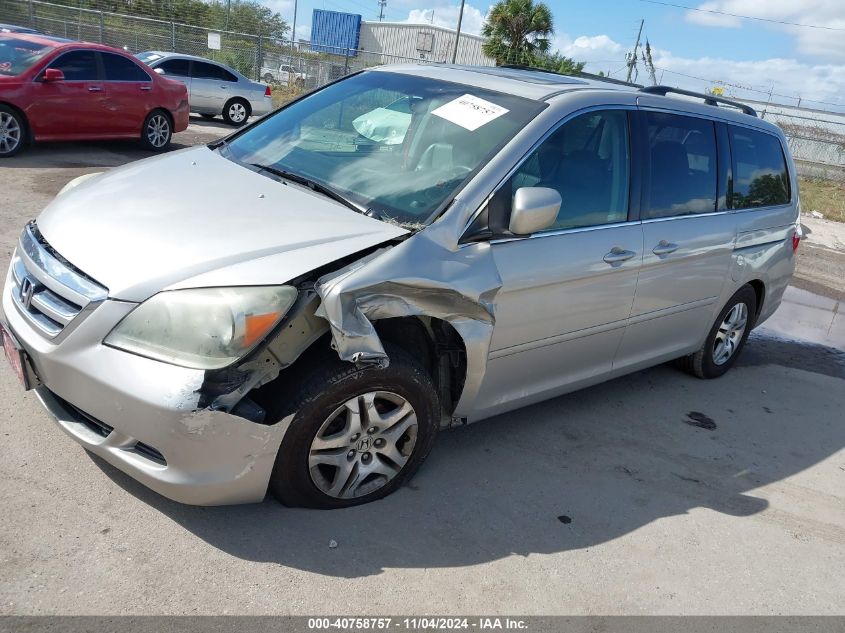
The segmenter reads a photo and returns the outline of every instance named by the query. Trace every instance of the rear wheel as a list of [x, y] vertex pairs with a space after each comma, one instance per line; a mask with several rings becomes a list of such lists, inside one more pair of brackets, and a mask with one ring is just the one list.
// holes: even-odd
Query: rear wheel
[[233, 126], [241, 126], [245, 124], [250, 115], [251, 110], [248, 102], [241, 98], [235, 98], [228, 101], [223, 110], [223, 117], [226, 123]]
[[26, 126], [23, 117], [16, 111], [6, 106], [0, 105], [0, 158], [10, 157], [19, 152], [24, 143]]
[[734, 294], [717, 317], [702, 347], [695, 353], [679, 360], [680, 367], [700, 378], [715, 378], [723, 375], [733, 366], [746, 342], [754, 323], [757, 307], [757, 296], [751, 285], [745, 285]]
[[163, 110], [154, 110], [146, 118], [143, 125], [141, 137], [141, 143], [147, 149], [153, 151], [162, 151], [166, 150], [170, 143], [172, 138], [172, 125], [169, 117]]
[[266, 73], [263, 77], [263, 81], [266, 83], [270, 84], [270, 83], [274, 82], [274, 78], [272, 74], [268, 73]]
[[325, 355], [308, 370], [302, 371], [299, 384], [290, 386], [287, 396], [278, 397], [278, 402], [289, 402], [294, 416], [282, 442], [270, 482], [270, 490], [285, 505], [330, 509], [352, 506], [383, 498], [397, 489], [414, 474], [430, 451], [436, 436], [439, 424], [437, 395], [430, 376], [419, 363], [399, 349], [390, 349], [390, 367], [386, 369], [371, 368], [359, 369], [352, 364]]

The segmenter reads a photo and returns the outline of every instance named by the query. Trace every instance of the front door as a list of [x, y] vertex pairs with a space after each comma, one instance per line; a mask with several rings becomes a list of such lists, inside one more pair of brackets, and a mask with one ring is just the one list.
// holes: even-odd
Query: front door
[[61, 70], [64, 75], [64, 80], [46, 82], [40, 77], [33, 82], [34, 100], [27, 114], [37, 140], [48, 140], [52, 138], [89, 138], [102, 132], [103, 120], [107, 114], [107, 97], [104, 83], [101, 79], [96, 52], [91, 50], [75, 50], [62, 54], [46, 67]]
[[638, 222], [629, 222], [630, 158], [628, 127], [629, 112], [620, 109], [586, 112], [567, 121], [533, 152], [493, 198], [492, 205], [503, 195], [509, 202], [519, 187], [538, 186], [557, 188], [564, 203], [552, 229], [527, 237], [492, 241], [491, 247], [503, 284], [495, 300], [495, 328], [485, 376], [474, 407], [481, 418], [595, 382], [611, 371], [614, 355], [621, 340], [630, 313], [643, 252], [642, 228]]

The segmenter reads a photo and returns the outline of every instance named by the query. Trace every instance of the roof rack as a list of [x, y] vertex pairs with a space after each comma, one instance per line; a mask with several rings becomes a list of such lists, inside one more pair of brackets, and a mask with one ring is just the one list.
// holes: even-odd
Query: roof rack
[[642, 85], [622, 80], [594, 74], [581, 71], [572, 75], [542, 68], [516, 64], [504, 64], [498, 67], [503, 68], [532, 71], [547, 73], [565, 77], [590, 79], [619, 85], [623, 85], [635, 88], [642, 88]]
[[751, 107], [745, 104], [732, 100], [709, 94], [702, 93], [661, 85], [649, 86], [640, 89], [640, 92], [665, 96], [669, 93], [678, 94], [703, 99], [707, 105], [717, 106], [721, 103], [736, 108], [748, 115], [758, 117], [757, 112]]

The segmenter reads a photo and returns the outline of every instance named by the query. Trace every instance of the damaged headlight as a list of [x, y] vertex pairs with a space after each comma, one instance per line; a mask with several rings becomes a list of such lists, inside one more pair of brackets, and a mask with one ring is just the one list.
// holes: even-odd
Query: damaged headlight
[[275, 327], [296, 300], [297, 290], [291, 286], [262, 286], [257, 287], [207, 288], [165, 291], [153, 296], [131, 311], [105, 338], [104, 344], [149, 358], [181, 366], [198, 369], [217, 369], [227, 366], [245, 355]]

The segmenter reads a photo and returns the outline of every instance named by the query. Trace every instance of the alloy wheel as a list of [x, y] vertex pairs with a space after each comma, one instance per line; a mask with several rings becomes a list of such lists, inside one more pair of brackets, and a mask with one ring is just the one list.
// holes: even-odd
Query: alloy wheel
[[16, 118], [10, 114], [5, 112], [0, 112], [0, 154], [5, 154], [13, 152], [17, 148], [21, 141], [22, 130], [20, 125]]
[[236, 123], [239, 123], [245, 120], [246, 116], [246, 109], [243, 104], [237, 102], [230, 105], [228, 113], [231, 120]]
[[712, 356], [714, 364], [723, 366], [733, 355], [738, 347], [746, 329], [748, 317], [748, 308], [745, 303], [739, 302], [726, 315], [716, 334]]
[[334, 498], [349, 499], [367, 495], [387, 485], [403, 469], [413, 452], [417, 437], [418, 424], [415, 411], [406, 399], [394, 393], [382, 391], [374, 391], [352, 398], [336, 409], [323, 423], [312, 441], [309, 452], [308, 465], [312, 482], [325, 494]]
[[147, 137], [151, 145], [155, 148], [161, 148], [166, 145], [170, 137], [170, 125], [167, 117], [162, 114], [157, 114], [150, 118], [147, 127]]

